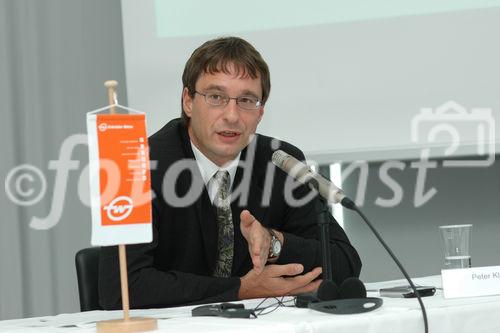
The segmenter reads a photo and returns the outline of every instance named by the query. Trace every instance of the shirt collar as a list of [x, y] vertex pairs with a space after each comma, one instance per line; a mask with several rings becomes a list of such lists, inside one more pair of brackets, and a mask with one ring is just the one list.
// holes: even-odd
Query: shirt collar
[[218, 170], [228, 171], [230, 176], [230, 187], [231, 189], [236, 172], [239, 163], [241, 152], [240, 152], [235, 159], [225, 164], [224, 166], [220, 167], [213, 162], [209, 159], [190, 141], [191, 146], [198, 166], [206, 186]]

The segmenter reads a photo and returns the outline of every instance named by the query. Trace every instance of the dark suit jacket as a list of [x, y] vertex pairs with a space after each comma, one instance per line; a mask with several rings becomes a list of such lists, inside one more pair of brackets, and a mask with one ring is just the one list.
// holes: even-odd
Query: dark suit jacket
[[[304, 160], [303, 152], [291, 145], [262, 135], [256, 135], [252, 143], [243, 150], [232, 188], [232, 212], [234, 227], [234, 252], [232, 278], [218, 278], [212, 276], [217, 258], [217, 227], [214, 208], [211, 203], [200, 173], [195, 161], [186, 127], [178, 118], [167, 124], [149, 139], [151, 161], [158, 164], [151, 172], [152, 188], [156, 196], [153, 200], [153, 243], [127, 246], [127, 258], [131, 308], [165, 307], [186, 304], [217, 302], [236, 300], [240, 284], [239, 278], [252, 269], [247, 243], [241, 234], [239, 217], [242, 210], [247, 209], [265, 226], [284, 232], [285, 241], [277, 264], [294, 263], [303, 263], [306, 272], [321, 265], [319, 234], [317, 226], [317, 206], [321, 205], [317, 198], [300, 207], [292, 207], [287, 204], [284, 195], [285, 182], [288, 176], [284, 172], [270, 164], [272, 153], [277, 149], [281, 149], [300, 160]], [[338, 283], [351, 276], [359, 276], [361, 263], [356, 251], [351, 245], [343, 230], [329, 213], [330, 222], [330, 248], [334, 279]], [[99, 273], [99, 290], [101, 306], [105, 309], [121, 308], [120, 284], [117, 251], [116, 247], [106, 247], [101, 250]], [[176, 197], [196, 198], [193, 204], [178, 208], [171, 198], [175, 190]], [[301, 185], [293, 191], [295, 198], [300, 198], [309, 193], [309, 189]], [[184, 170], [179, 173], [177, 166], [185, 166], [187, 158], [193, 171]], [[198, 183], [200, 195], [194, 196], [189, 191], [195, 188]], [[266, 183], [266, 177], [275, 177]]]

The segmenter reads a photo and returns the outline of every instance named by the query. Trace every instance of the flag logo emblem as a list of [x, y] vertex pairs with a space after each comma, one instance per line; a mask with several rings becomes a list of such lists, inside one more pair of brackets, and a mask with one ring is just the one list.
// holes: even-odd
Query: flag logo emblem
[[132, 213], [133, 207], [133, 202], [131, 198], [127, 196], [119, 196], [112, 200], [108, 205], [104, 206], [104, 209], [107, 213], [108, 218], [113, 221], [120, 221], [128, 217]]

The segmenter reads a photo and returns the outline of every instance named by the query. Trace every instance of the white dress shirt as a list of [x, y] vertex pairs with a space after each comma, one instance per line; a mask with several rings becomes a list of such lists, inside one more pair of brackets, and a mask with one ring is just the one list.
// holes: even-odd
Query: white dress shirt
[[235, 176], [236, 170], [240, 159], [241, 151], [235, 159], [225, 164], [224, 166], [220, 167], [213, 162], [204, 155], [191, 141], [191, 145], [196, 161], [205, 184], [212, 204], [218, 189], [218, 185], [215, 181], [213, 177], [217, 171], [228, 171], [230, 176], [230, 188], [232, 188], [233, 183]]

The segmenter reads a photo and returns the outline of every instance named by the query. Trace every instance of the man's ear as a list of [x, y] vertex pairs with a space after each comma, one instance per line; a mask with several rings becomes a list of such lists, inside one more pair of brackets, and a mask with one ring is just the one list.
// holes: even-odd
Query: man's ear
[[190, 96], [189, 91], [187, 87], [184, 87], [183, 91], [182, 96], [183, 109], [186, 114], [191, 119], [192, 111], [193, 98]]
[[261, 107], [258, 112], [259, 112], [259, 118], [258, 122], [260, 123], [260, 121], [261, 121], [264, 114], [264, 107]]

